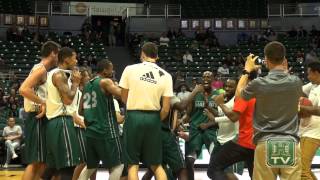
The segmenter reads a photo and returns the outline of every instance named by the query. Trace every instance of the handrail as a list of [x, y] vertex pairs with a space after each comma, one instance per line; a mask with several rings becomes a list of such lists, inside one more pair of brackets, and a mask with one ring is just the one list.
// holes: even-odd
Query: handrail
[[316, 16], [320, 16], [320, 3], [291, 3], [289, 4], [268, 4], [268, 17], [291, 17], [293, 16], [297, 17]]

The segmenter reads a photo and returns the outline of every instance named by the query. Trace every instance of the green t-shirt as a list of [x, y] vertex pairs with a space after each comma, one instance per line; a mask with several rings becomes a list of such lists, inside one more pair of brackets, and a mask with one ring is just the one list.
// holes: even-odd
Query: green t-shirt
[[83, 96], [84, 119], [87, 127], [86, 130], [86, 136], [94, 138], [104, 138], [111, 139], [119, 137], [119, 133], [118, 124], [116, 118], [114, 103], [112, 95], [106, 95], [102, 90], [100, 86], [100, 82], [103, 78], [97, 77], [88, 82], [84, 87]]
[[198, 126], [202, 123], [206, 123], [208, 122], [208, 118], [205, 114], [204, 116], [204, 109], [208, 106], [213, 109], [217, 110], [217, 106], [215, 102], [213, 101], [211, 97], [215, 95], [217, 95], [220, 93], [217, 91], [213, 90], [209, 96], [207, 98], [208, 98], [208, 102], [206, 106], [205, 98], [207, 97], [205, 97], [203, 93], [198, 93], [195, 97], [193, 107], [191, 114], [191, 118], [190, 127], [192, 129], [198, 129]]

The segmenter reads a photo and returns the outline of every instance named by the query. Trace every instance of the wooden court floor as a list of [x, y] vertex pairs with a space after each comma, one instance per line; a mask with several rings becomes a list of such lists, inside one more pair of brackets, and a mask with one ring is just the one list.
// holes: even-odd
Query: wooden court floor
[[23, 170], [0, 170], [0, 180], [21, 180], [22, 174], [23, 174]]

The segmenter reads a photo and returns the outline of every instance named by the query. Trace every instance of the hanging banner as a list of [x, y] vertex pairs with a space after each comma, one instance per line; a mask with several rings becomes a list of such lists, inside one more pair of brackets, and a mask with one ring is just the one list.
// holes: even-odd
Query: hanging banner
[[71, 8], [71, 14], [74, 15], [88, 15], [90, 10], [90, 15], [97, 16], [122, 16], [124, 10], [128, 8], [134, 9], [138, 8], [142, 8], [144, 6], [143, 4], [129, 3], [111, 3], [93, 2], [70, 2]]

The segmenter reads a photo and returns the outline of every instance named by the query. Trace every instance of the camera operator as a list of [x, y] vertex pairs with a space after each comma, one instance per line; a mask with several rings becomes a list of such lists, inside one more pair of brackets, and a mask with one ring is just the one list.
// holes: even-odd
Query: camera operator
[[254, 160], [254, 166], [253, 179], [258, 180], [263, 180], [267, 177], [276, 180], [278, 175], [283, 180], [291, 180], [300, 179], [301, 175], [301, 163], [298, 133], [299, 122], [298, 115], [298, 105], [299, 99], [302, 95], [302, 81], [297, 77], [288, 73], [287, 61], [285, 57], [286, 51], [284, 45], [279, 42], [274, 41], [267, 44], [264, 49], [265, 60], [265, 64], [269, 71], [268, 75], [264, 77], [260, 77], [248, 83], [248, 73], [258, 68], [254, 61], [259, 57], [250, 54], [245, 65], [245, 75], [242, 75], [238, 84], [236, 95], [240, 96], [247, 101], [255, 97], [256, 101], [253, 124], [254, 132], [253, 140], [256, 145]]

